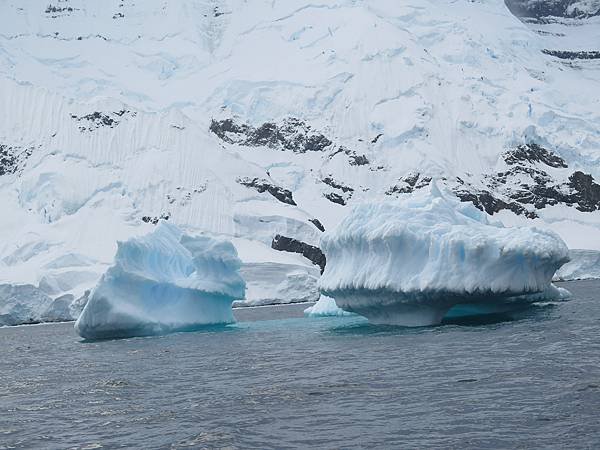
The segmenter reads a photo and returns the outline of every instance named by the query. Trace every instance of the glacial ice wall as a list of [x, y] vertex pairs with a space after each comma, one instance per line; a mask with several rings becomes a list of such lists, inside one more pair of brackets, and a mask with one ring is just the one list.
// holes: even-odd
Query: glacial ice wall
[[232, 244], [205, 236], [190, 236], [183, 233], [175, 226], [162, 221], [153, 233], [119, 243], [114, 263], [101, 278], [75, 325], [77, 332], [84, 338], [92, 339], [161, 334], [173, 331], [191, 329], [204, 325], [230, 323], [234, 321], [231, 307], [233, 300], [244, 298], [245, 284], [239, 273], [241, 263]]
[[407, 325], [425, 325], [438, 323], [453, 305], [465, 303], [502, 303], [514, 301], [514, 297], [546, 291], [556, 270], [568, 260], [568, 250], [565, 244], [555, 233], [534, 228], [506, 228], [499, 224], [489, 222], [486, 215], [471, 205], [460, 202], [450, 194], [442, 194], [433, 182], [430, 188], [395, 202], [366, 204], [356, 207], [335, 230], [324, 235], [320, 243], [329, 262], [319, 283], [321, 292], [334, 298], [340, 308], [366, 316], [373, 322]]

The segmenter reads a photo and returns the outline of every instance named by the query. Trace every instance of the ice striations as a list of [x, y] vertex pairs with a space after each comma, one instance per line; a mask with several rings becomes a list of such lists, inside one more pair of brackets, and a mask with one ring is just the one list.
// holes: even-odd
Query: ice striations
[[429, 188], [395, 202], [375, 203], [358, 206], [332, 231], [322, 236], [321, 245], [327, 259], [327, 266], [319, 284], [321, 292], [334, 298], [338, 306], [347, 311], [355, 312], [366, 317], [373, 323], [419, 326], [438, 324], [452, 306], [463, 304], [498, 310], [515, 303], [540, 300], [539, 294], [551, 290], [551, 280], [556, 270], [568, 260], [568, 250], [564, 242], [553, 232], [532, 228], [506, 228], [499, 224], [489, 222], [486, 215], [470, 204], [460, 202], [450, 194], [442, 194], [433, 181]]
[[230, 323], [234, 321], [231, 307], [233, 300], [244, 298], [245, 284], [239, 273], [241, 263], [232, 243], [204, 236], [188, 236], [173, 225], [163, 222], [151, 233], [119, 243], [114, 263], [101, 278], [75, 325], [77, 331], [83, 338], [94, 339], [160, 334], [174, 331], [191, 329], [204, 325]]

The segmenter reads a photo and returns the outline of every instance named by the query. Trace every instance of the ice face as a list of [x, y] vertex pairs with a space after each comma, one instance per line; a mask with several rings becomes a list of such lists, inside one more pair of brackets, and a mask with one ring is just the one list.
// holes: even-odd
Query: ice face
[[150, 234], [119, 243], [114, 263], [101, 278], [75, 325], [76, 330], [82, 337], [91, 339], [160, 334], [173, 331], [191, 329], [202, 325], [230, 323], [234, 321], [231, 308], [233, 300], [244, 298], [245, 284], [239, 273], [241, 263], [232, 244], [204, 236], [189, 237], [173, 225], [163, 222]]
[[321, 246], [327, 258], [327, 266], [319, 284], [321, 292], [334, 298], [337, 305], [343, 309], [363, 315], [375, 323], [415, 326], [437, 324], [455, 304], [501, 304], [514, 297], [544, 292], [549, 288], [552, 277], [557, 269], [568, 260], [568, 248], [555, 233], [534, 228], [505, 228], [499, 224], [489, 222], [486, 215], [469, 204], [461, 203], [450, 194], [442, 194], [433, 182], [430, 188], [395, 202], [367, 204], [354, 208], [335, 230], [323, 235]]
[[574, 249], [569, 251], [570, 261], [559, 269], [555, 275], [555, 279], [564, 281], [571, 280], [575, 280], [600, 278], [600, 251], [590, 250]]

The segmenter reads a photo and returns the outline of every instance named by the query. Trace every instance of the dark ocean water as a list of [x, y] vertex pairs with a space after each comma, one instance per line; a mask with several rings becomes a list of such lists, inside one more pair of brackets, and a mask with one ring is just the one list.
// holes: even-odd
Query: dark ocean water
[[83, 343], [68, 323], [0, 329], [0, 448], [280, 448], [600, 448], [600, 281], [563, 283], [575, 296], [569, 302], [537, 306], [515, 318], [503, 317], [480, 318], [419, 329], [371, 326], [361, 317], [304, 319], [299, 306], [238, 310], [238, 325], [163, 336]]

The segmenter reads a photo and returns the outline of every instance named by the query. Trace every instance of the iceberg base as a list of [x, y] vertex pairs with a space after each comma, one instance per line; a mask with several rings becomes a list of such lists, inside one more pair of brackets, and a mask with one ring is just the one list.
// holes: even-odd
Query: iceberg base
[[211, 294], [201, 294], [196, 291], [191, 291], [174, 292], [170, 290], [164, 298], [161, 294], [155, 299], [168, 298], [163, 307], [158, 307], [159, 300], [150, 308], [140, 301], [134, 304], [118, 305], [124, 307], [115, 307], [115, 302], [100, 296], [96, 296], [90, 308], [86, 310], [84, 320], [77, 320], [75, 327], [80, 336], [89, 340], [159, 335], [181, 331], [190, 331], [212, 325], [223, 325], [235, 322], [232, 311], [232, 299], [229, 297]]
[[326, 292], [326, 295], [333, 297], [336, 305], [344, 311], [356, 313], [368, 319], [370, 323], [378, 325], [391, 325], [413, 327], [439, 325], [444, 318], [452, 318], [518, 312], [528, 308], [534, 303], [567, 299], [571, 295], [568, 291], [550, 284], [547, 289], [541, 292], [521, 295], [516, 296], [510, 293], [468, 293], [460, 294], [453, 292], [442, 292], [436, 291], [413, 293], [403, 293], [386, 290], [357, 290]]

